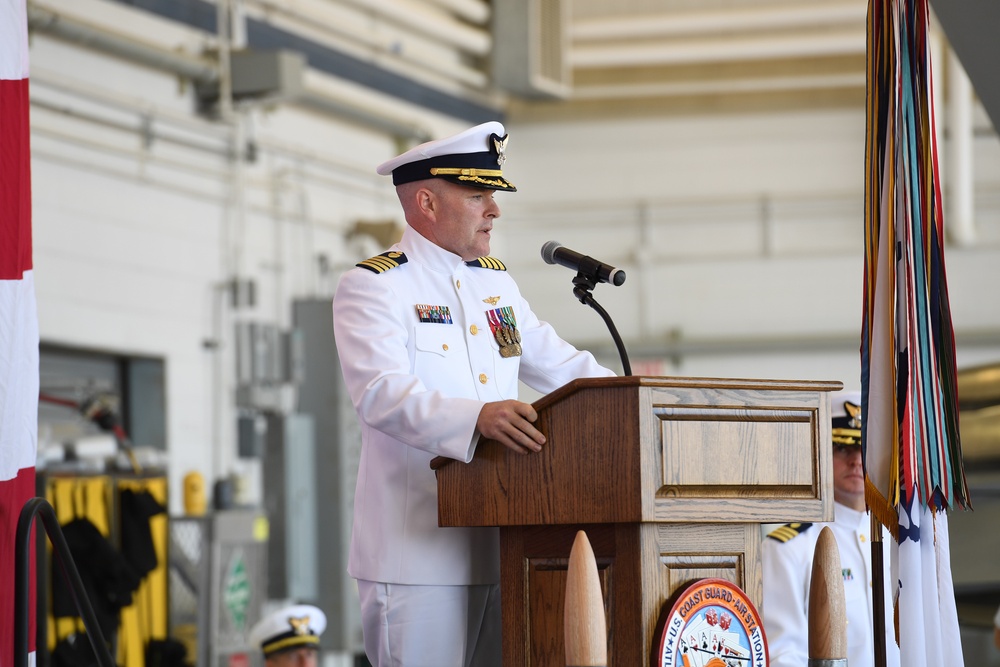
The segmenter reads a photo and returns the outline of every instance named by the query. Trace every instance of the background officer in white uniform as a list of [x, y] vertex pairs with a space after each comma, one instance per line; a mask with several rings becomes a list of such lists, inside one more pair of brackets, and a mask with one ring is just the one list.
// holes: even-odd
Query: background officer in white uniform
[[997, 649], [1000, 649], [1000, 609], [999, 607], [994, 617], [994, 643]]
[[319, 608], [309, 605], [295, 605], [280, 609], [267, 615], [254, 625], [249, 634], [250, 643], [262, 651], [266, 667], [317, 667], [320, 636], [326, 627], [326, 616]]
[[[848, 664], [852, 667], [874, 666], [870, 521], [864, 498], [865, 485], [861, 453], [861, 393], [848, 391], [832, 395], [833, 445], [833, 472], [835, 521], [831, 524], [792, 523], [773, 530], [763, 542], [763, 619], [771, 667], [802, 667], [808, 663], [808, 603], [814, 550], [822, 527], [829, 524], [837, 541], [845, 590], [847, 625]], [[894, 636], [891, 595], [885, 595], [887, 666], [899, 665], [899, 653]], [[884, 582], [886, 590], [891, 590], [887, 542], [892, 537], [883, 528]]]
[[392, 176], [407, 223], [401, 241], [385, 253], [361, 262], [341, 278], [333, 303], [335, 338], [346, 383], [361, 422], [363, 443], [355, 497], [354, 518], [348, 572], [358, 580], [366, 652], [374, 667], [458, 667], [501, 664], [498, 529], [438, 527], [436, 479], [428, 464], [437, 455], [470, 462], [480, 436], [495, 439], [517, 453], [528, 455], [541, 449], [546, 439], [532, 424], [538, 416], [531, 405], [517, 400], [519, 380], [545, 394], [578, 377], [614, 375], [588, 353], [577, 350], [536, 317], [500, 261], [489, 256], [491, 235], [500, 212], [493, 193], [516, 189], [501, 173], [508, 139], [500, 122], [488, 122], [449, 138], [423, 144], [381, 165], [376, 171]]

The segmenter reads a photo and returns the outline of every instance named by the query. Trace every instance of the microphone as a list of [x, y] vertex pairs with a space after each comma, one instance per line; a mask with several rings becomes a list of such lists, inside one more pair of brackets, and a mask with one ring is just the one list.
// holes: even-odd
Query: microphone
[[552, 240], [547, 242], [542, 246], [541, 255], [546, 264], [557, 264], [577, 271], [599, 282], [608, 283], [618, 287], [625, 282], [626, 276], [625, 272], [590, 257], [566, 248], [556, 241]]

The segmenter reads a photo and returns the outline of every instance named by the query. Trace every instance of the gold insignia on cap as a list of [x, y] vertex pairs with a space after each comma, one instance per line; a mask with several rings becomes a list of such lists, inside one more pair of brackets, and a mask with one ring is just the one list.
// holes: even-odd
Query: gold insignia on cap
[[517, 191], [513, 184], [503, 178], [495, 179], [487, 179], [480, 176], [470, 176], [462, 175], [457, 177], [459, 181], [465, 181], [496, 189], [504, 190]]
[[844, 408], [850, 418], [850, 422], [849, 425], [853, 428], [861, 429], [862, 423], [862, 414], [861, 407], [845, 400], [844, 404]]
[[296, 635], [307, 635], [309, 632], [309, 616], [304, 616], [300, 617], [289, 617], [288, 620], [289, 624]]
[[499, 296], [492, 296], [483, 299], [483, 302], [493, 306], [499, 301], [501, 297]]
[[509, 139], [509, 135], [505, 134], [502, 138], [495, 134], [491, 134], [491, 138], [495, 149], [498, 155], [497, 158], [497, 164], [502, 167], [506, 160], [505, 152]]
[[861, 445], [862, 407], [850, 401], [844, 401], [843, 406], [846, 417], [834, 417], [831, 438], [834, 445]]

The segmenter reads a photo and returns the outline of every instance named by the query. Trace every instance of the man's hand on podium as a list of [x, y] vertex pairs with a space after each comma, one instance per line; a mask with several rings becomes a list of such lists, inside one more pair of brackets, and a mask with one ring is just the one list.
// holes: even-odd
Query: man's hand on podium
[[510, 399], [502, 401], [486, 403], [481, 410], [477, 422], [477, 428], [481, 435], [495, 440], [521, 455], [540, 451], [546, 439], [544, 435], [531, 424], [537, 420], [538, 414], [531, 405], [517, 400]]

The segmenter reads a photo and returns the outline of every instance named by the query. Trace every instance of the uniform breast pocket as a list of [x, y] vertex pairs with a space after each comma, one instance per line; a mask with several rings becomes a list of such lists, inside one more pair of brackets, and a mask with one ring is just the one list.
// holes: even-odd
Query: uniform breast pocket
[[416, 326], [414, 333], [414, 371], [429, 389], [442, 389], [453, 388], [457, 378], [468, 377], [469, 371], [468, 355], [459, 327], [452, 325], [429, 325]]

